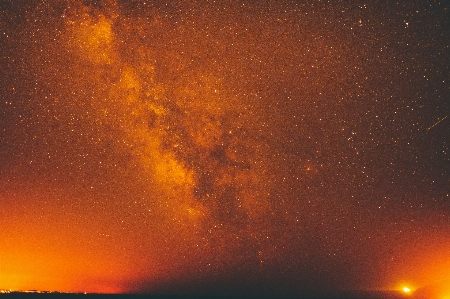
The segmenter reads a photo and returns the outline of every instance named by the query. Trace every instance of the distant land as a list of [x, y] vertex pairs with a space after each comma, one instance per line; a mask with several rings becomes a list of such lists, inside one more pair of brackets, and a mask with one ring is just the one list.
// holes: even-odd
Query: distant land
[[392, 291], [368, 291], [348, 292], [326, 296], [313, 296], [309, 295], [303, 296], [302, 295], [286, 297], [282, 296], [279, 297], [275, 296], [225, 296], [191, 295], [163, 295], [141, 294], [100, 294], [66, 293], [43, 291], [33, 291], [4, 291], [0, 292], [0, 298], [81, 298], [88, 299], [99, 298], [108, 299], [133, 298], [166, 299], [177, 299], [192, 298], [205, 299], [212, 298], [223, 299], [230, 298], [239, 299], [243, 298], [264, 299], [276, 298], [303, 299], [404, 299], [408, 298], [415, 299], [415, 296], [408, 295], [404, 295], [398, 292]]

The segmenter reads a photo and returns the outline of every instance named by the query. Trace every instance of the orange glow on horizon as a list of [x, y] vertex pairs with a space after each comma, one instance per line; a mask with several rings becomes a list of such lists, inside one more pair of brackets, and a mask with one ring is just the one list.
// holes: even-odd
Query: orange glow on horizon
[[[130, 267], [130, 261], [119, 247], [110, 246], [108, 238], [99, 234], [97, 238], [87, 242], [85, 238], [88, 228], [81, 222], [77, 228], [69, 224], [75, 215], [61, 214], [57, 206], [47, 206], [44, 200], [51, 199], [51, 195], [41, 189], [41, 196], [35, 195], [33, 199], [40, 203], [40, 209], [47, 211], [51, 217], [38, 217], [34, 214], [35, 206], [14, 205], [11, 196], [0, 196], [0, 201], [6, 203], [10, 202], [16, 213], [12, 214], [0, 210], [0, 227], [14, 227], [16, 231], [0, 230], [0, 237], [2, 244], [0, 255], [0, 290], [12, 290], [16, 291], [35, 290], [40, 291], [80, 293], [122, 293], [127, 291], [125, 284], [142, 274], [138, 267]], [[29, 201], [29, 195], [19, 194], [23, 201]]]
[[387, 274], [392, 281], [396, 281], [395, 285], [391, 285], [389, 289], [397, 291], [405, 295], [413, 295], [421, 298], [440, 299], [445, 298], [450, 291], [450, 253], [449, 249], [450, 241], [445, 235], [434, 235], [430, 234], [425, 239], [417, 240], [414, 247], [406, 248], [402, 248], [403, 250], [399, 256], [395, 258], [396, 262], [395, 269], [391, 268]]

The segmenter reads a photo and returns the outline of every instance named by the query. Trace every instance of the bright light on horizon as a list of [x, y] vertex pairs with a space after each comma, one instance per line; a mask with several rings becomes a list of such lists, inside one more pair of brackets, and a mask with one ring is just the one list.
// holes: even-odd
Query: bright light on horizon
[[405, 293], [410, 293], [411, 291], [411, 289], [407, 287], [404, 287], [403, 290]]

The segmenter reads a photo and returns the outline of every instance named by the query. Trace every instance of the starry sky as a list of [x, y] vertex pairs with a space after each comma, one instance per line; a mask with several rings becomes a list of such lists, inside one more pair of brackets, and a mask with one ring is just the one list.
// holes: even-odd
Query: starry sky
[[412, 290], [450, 279], [450, 176], [449, 172], [450, 78], [450, 4], [446, 1], [200, 1], [191, 0], [157, 1], [1, 0], [0, 13], [0, 289], [30, 289], [78, 292], [253, 295], [290, 295], [351, 290], [398, 289], [407, 285]]

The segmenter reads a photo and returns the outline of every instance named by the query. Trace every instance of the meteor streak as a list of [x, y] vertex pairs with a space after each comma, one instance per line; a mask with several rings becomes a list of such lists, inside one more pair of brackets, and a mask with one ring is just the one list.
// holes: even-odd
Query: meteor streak
[[429, 127], [428, 126], [427, 131], [431, 130], [433, 128], [443, 121], [448, 117], [448, 115], [446, 116], [441, 119], [440, 119], [435, 123]]

